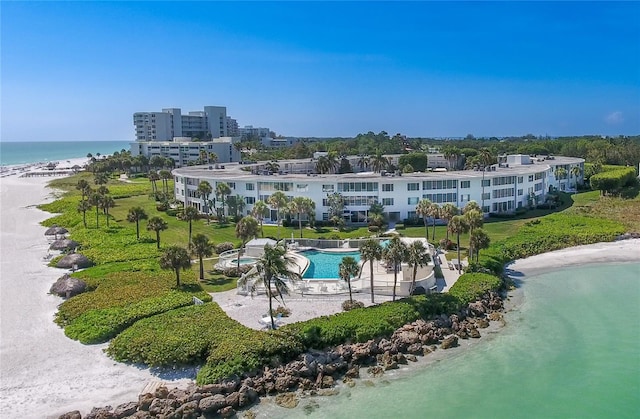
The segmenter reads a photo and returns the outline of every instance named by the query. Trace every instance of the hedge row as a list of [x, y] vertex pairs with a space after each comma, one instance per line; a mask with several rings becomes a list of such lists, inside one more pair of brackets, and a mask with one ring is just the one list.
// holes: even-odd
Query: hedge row
[[494, 275], [482, 273], [465, 273], [459, 277], [459, 278], [449, 291], [450, 295], [456, 298], [463, 304], [467, 304], [476, 300], [489, 291], [498, 289], [500, 287], [502, 282], [500, 278]]
[[614, 170], [602, 172], [595, 174], [590, 177], [590, 184], [592, 189], [607, 192], [612, 192], [624, 187], [632, 184], [636, 178], [636, 171], [634, 167], [625, 167]]

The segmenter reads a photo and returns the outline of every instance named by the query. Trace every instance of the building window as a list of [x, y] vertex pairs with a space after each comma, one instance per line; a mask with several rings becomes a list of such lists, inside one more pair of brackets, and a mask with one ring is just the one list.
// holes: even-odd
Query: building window
[[457, 180], [439, 180], [437, 181], [423, 181], [423, 190], [438, 189], [453, 189], [457, 188]]
[[518, 192], [518, 196], [522, 196], [523, 194], [523, 189], [519, 189]]
[[460, 184], [460, 188], [470, 188], [470, 181], [461, 181]]
[[328, 221], [329, 219], [328, 213], [322, 213], [322, 220], [324, 221]]
[[299, 192], [308, 192], [308, 184], [297, 184], [296, 187], [296, 191]]
[[519, 176], [521, 177], [518, 177], [518, 183], [523, 183], [523, 176]]
[[385, 192], [393, 192], [394, 190], [394, 185], [392, 184], [382, 184], [382, 191]]
[[328, 192], [333, 193], [334, 191], [334, 185], [322, 185], [322, 192]]
[[490, 198], [490, 193], [483, 193], [482, 195], [482, 199], [485, 200], [491, 199]]
[[482, 182], [481, 186], [484, 187], [490, 187], [491, 185], [491, 179], [484, 179], [486, 180], [482, 180]]
[[408, 211], [407, 216], [408, 219], [413, 219], [417, 218], [417, 214], [416, 211]]
[[382, 201], [382, 205], [387, 206], [393, 206], [394, 203], [394, 199], [392, 198], [383, 198]]
[[419, 197], [409, 197], [407, 202], [409, 206], [410, 205], [417, 205], [419, 201]]
[[408, 183], [407, 186], [407, 190], [410, 191], [415, 191], [420, 190], [420, 186], [419, 183], [415, 182], [417, 183]]
[[246, 204], [252, 205], [255, 204], [255, 197], [245, 197], [245, 200]]
[[529, 175], [528, 177], [528, 181], [531, 182], [535, 181], [534, 180], [534, 175]]
[[249, 191], [253, 191], [255, 187], [256, 186], [252, 183], [248, 183], [244, 186], [246, 186], [246, 190]]
[[227, 183], [230, 189], [235, 189], [236, 184], [234, 183], [236, 182], [229, 182]]

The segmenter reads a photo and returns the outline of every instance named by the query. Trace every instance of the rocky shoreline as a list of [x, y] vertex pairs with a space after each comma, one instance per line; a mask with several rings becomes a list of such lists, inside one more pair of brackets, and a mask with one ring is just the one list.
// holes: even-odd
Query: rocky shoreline
[[[498, 293], [491, 291], [456, 314], [439, 316], [429, 321], [417, 320], [398, 329], [388, 338], [379, 338], [360, 343], [344, 344], [322, 351], [308, 351], [293, 361], [276, 367], [265, 367], [258, 373], [216, 384], [201, 386], [192, 385], [185, 389], [160, 387], [155, 392], [140, 395], [137, 402], [124, 403], [114, 408], [110, 406], [93, 409], [84, 419], [163, 418], [167, 419], [226, 418], [235, 417], [243, 410], [245, 417], [255, 417], [254, 413], [248, 409], [262, 397], [275, 396], [275, 403], [283, 407], [294, 408], [304, 397], [336, 395], [339, 391], [335, 386], [341, 382], [350, 387], [355, 386], [357, 378], [376, 378], [384, 375], [385, 371], [397, 369], [399, 365], [417, 362], [419, 357], [426, 356], [437, 350], [444, 350], [457, 346], [459, 339], [476, 339], [481, 337], [480, 330], [488, 328], [491, 322], [503, 322], [504, 300]], [[58, 419], [82, 419], [80, 411], [73, 411], [62, 415]]]

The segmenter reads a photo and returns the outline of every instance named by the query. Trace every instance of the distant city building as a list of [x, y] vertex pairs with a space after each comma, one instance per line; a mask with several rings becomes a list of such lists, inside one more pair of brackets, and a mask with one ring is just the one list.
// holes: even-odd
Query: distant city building
[[240, 136], [239, 131], [239, 127], [237, 121], [233, 118], [227, 116], [227, 128], [228, 136], [233, 137], [235, 137]]
[[244, 137], [256, 137], [261, 138], [270, 137], [270, 129], [261, 127], [254, 127], [250, 125], [238, 129], [239, 136]]
[[135, 112], [133, 118], [136, 134], [136, 141], [172, 141], [174, 137], [188, 137], [204, 139], [209, 139], [229, 136], [227, 127], [228, 119], [226, 112], [226, 107], [218, 106], [205, 106], [203, 111], [194, 111], [182, 116], [181, 108], [166, 108], [159, 112]]

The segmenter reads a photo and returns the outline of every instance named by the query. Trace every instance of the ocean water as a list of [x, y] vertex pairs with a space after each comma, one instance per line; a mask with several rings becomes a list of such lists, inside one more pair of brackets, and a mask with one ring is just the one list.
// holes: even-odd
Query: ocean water
[[[598, 265], [562, 270], [526, 279], [522, 286], [523, 302], [506, 315], [507, 325], [488, 339], [482, 338], [475, 346], [447, 359], [380, 379], [374, 379], [375, 387], [366, 387], [360, 383], [352, 389], [344, 388], [338, 396], [304, 399], [296, 409], [290, 410], [265, 405], [259, 408], [262, 417], [361, 418], [640, 418], [640, 263], [614, 265]], [[310, 414], [303, 408], [310, 404], [318, 403]]]
[[75, 158], [86, 157], [89, 152], [95, 156], [98, 152], [102, 155], [107, 155], [123, 149], [130, 150], [130, 141], [119, 141], [72, 141], [50, 142], [0, 142], [0, 166], [52, 161], [58, 161], [66, 159]]

